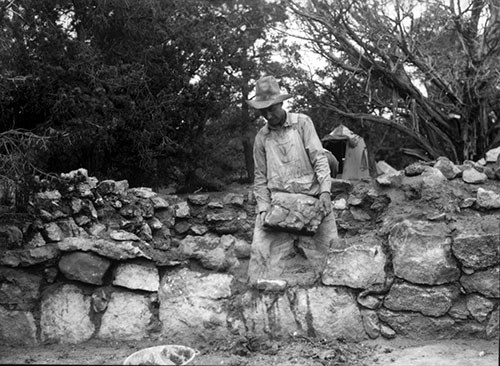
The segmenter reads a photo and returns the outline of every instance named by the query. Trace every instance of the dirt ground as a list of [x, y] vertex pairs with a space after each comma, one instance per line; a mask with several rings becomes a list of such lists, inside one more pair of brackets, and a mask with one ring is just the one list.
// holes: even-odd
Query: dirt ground
[[[356, 343], [338, 341], [314, 340], [300, 338], [278, 343], [269, 343], [254, 348], [241, 344], [231, 344], [202, 349], [188, 365], [250, 365], [269, 366], [273, 365], [330, 366], [387, 366], [499, 366], [498, 340], [461, 339], [433, 341], [419, 341], [396, 338], [392, 340], [373, 340]], [[161, 345], [161, 342], [134, 342], [103, 342], [94, 341], [75, 345], [66, 345], [56, 344], [33, 347], [12, 347], [0, 345], [0, 364], [69, 364], [92, 365], [119, 365], [132, 353], [146, 347]]]

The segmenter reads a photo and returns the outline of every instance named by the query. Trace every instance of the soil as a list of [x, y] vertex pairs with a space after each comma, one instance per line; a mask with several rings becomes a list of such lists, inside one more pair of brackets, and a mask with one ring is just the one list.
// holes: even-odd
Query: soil
[[[499, 366], [498, 340], [465, 339], [420, 341], [397, 338], [392, 340], [379, 339], [353, 343], [340, 340], [331, 341], [303, 338], [294, 338], [278, 343], [268, 342], [264, 344], [251, 346], [243, 343], [221, 344], [201, 349], [189, 365], [252, 365], [269, 366], [273, 365], [330, 366], [464, 366]], [[162, 345], [158, 342], [146, 341], [113, 342], [92, 341], [75, 345], [54, 344], [34, 347], [12, 347], [0, 345], [0, 364], [57, 364], [116, 365], [121, 364], [129, 355], [143, 348]]]

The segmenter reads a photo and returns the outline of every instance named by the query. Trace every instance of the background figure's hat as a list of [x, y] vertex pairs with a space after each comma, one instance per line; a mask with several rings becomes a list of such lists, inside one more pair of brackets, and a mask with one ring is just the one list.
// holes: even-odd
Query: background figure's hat
[[263, 109], [275, 104], [279, 103], [283, 101], [292, 97], [292, 95], [288, 94], [282, 94], [277, 80], [272, 76], [265, 76], [256, 81], [256, 90], [255, 95], [251, 100], [247, 100], [247, 103], [252, 107], [256, 109]]

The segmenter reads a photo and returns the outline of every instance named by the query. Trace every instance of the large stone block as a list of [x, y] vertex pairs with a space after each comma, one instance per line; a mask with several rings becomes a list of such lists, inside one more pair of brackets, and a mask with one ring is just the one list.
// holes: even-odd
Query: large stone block
[[62, 287], [46, 290], [42, 296], [40, 321], [41, 337], [41, 342], [48, 342], [53, 341], [59, 343], [80, 343], [90, 339], [94, 332], [95, 327], [90, 318], [91, 301], [89, 296], [85, 296], [79, 288], [73, 285], [63, 285]]
[[36, 337], [37, 330], [34, 317], [32, 313], [28, 311], [7, 310], [0, 306], [0, 344], [5, 345], [26, 345], [31, 346], [37, 344], [37, 335]]
[[114, 275], [113, 284], [131, 289], [135, 289], [156, 292], [159, 288], [159, 275], [157, 267], [153, 263], [147, 262], [141, 262], [137, 263], [128, 263], [120, 264], [116, 269]]
[[101, 325], [96, 337], [103, 339], [122, 340], [139, 340], [148, 337], [148, 327], [152, 320], [152, 314], [150, 308], [150, 297], [129, 292], [116, 292], [111, 293], [111, 297], [101, 321]]
[[233, 276], [221, 273], [203, 274], [185, 269], [175, 272], [167, 273], [162, 277], [159, 295], [160, 304], [159, 317], [162, 324], [162, 335], [177, 342], [198, 340], [203, 341], [223, 338], [229, 335], [229, 331], [227, 327], [227, 310], [231, 293], [231, 284]]
[[500, 267], [499, 266], [482, 271], [477, 271], [469, 275], [464, 274], [460, 279], [460, 282], [468, 293], [476, 292], [488, 297], [496, 298], [500, 298]]
[[344, 289], [331, 287], [318, 287], [306, 289], [290, 289], [283, 293], [277, 293], [261, 292], [257, 293], [249, 292], [242, 295], [236, 306], [242, 308], [240, 317], [231, 317], [232, 327], [244, 334], [248, 332], [258, 336], [269, 336], [278, 338], [295, 332], [312, 337], [337, 338], [343, 338], [351, 340], [360, 340], [366, 338], [362, 318], [353, 295]]
[[309, 235], [313, 235], [318, 229], [322, 221], [324, 214], [321, 209], [319, 200], [313, 197], [302, 194], [295, 194], [280, 192], [275, 192], [272, 196], [271, 206], [264, 220], [264, 226], [284, 231]]
[[20, 310], [31, 310], [38, 302], [40, 295], [40, 286], [43, 280], [41, 276], [37, 275], [21, 270], [0, 267], [0, 304], [6, 306], [11, 309]]
[[58, 264], [59, 268], [64, 275], [69, 279], [75, 280], [91, 284], [99, 285], [103, 284], [103, 278], [111, 264], [109, 260], [92, 253], [82, 252], [72, 252], [62, 256]]
[[389, 293], [385, 299], [384, 306], [392, 310], [417, 311], [423, 314], [436, 317], [445, 315], [451, 307], [453, 302], [458, 296], [460, 291], [458, 287], [454, 285], [446, 285], [427, 287], [415, 285], [403, 282], [397, 282], [391, 286]]
[[445, 223], [431, 223], [424, 221], [416, 221], [404, 220], [398, 223], [390, 230], [390, 234], [388, 240], [393, 257], [394, 272], [396, 276], [417, 284], [422, 284], [437, 285], [452, 282], [458, 279], [460, 274], [457, 264], [451, 253], [451, 241], [448, 228]]
[[372, 235], [366, 235], [337, 241], [340, 247], [331, 248], [328, 258], [328, 262], [322, 275], [322, 284], [329, 285], [345, 286], [353, 288], [366, 289], [371, 285], [377, 283], [384, 283], [385, 277], [384, 268], [386, 264], [386, 256], [382, 248], [382, 243]]
[[458, 220], [454, 224], [454, 228], [452, 248], [454, 254], [465, 267], [469, 267], [475, 269], [485, 268], [499, 263], [500, 259], [500, 218], [494, 215], [480, 217], [474, 216]]

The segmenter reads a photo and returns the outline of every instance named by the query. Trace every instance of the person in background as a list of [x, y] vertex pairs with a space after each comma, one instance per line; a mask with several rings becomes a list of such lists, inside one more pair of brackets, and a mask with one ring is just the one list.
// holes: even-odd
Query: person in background
[[338, 174], [339, 164], [338, 160], [336, 158], [333, 154], [332, 152], [327, 149], [324, 149], [325, 154], [327, 158], [332, 178], [336, 178], [337, 174]]
[[[328, 160], [312, 121], [307, 115], [287, 112], [283, 107], [283, 101], [292, 97], [290, 94], [282, 93], [277, 80], [272, 76], [265, 76], [256, 81], [255, 96], [247, 102], [249, 106], [257, 110], [267, 122], [256, 135], [253, 152], [255, 165], [254, 193], [256, 201], [256, 215], [248, 273], [250, 284], [262, 288], [276, 280], [284, 280], [290, 285], [313, 283], [320, 277], [325, 264], [330, 246], [338, 237], [337, 227], [331, 205], [331, 178]], [[263, 226], [265, 216], [270, 207], [273, 192], [300, 193], [318, 198], [325, 216], [316, 233], [311, 236], [272, 230]], [[306, 267], [297, 267], [297, 256], [301, 256], [306, 263]]]

